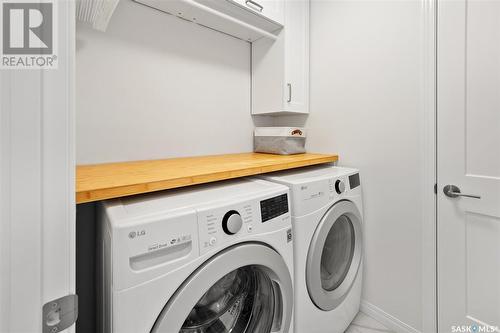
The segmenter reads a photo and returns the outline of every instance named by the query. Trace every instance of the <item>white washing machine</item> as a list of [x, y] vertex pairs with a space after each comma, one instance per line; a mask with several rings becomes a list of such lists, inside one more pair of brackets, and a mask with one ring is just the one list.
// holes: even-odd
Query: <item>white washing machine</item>
[[362, 286], [362, 210], [361, 186], [358, 170], [338, 167], [320, 166], [280, 172], [263, 175], [262, 178], [278, 183], [286, 185], [290, 188], [292, 207], [292, 225], [294, 236], [295, 276], [295, 295], [294, 324], [296, 333], [343, 333], [359, 310]]
[[120, 333], [173, 332], [192, 333], [247, 333], [292, 332], [293, 282], [293, 251], [288, 191], [286, 186], [260, 180], [243, 179], [184, 189], [107, 201], [101, 207], [100, 249], [101, 259], [98, 267], [101, 277], [100, 293], [99, 326], [101, 331]]

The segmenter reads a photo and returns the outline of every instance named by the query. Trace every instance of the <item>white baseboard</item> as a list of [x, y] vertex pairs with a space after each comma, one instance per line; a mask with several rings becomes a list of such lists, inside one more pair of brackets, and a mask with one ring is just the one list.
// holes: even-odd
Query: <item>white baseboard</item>
[[360, 311], [378, 321], [386, 327], [391, 330], [397, 333], [422, 333], [414, 328], [408, 325], [372, 304], [364, 300], [361, 301]]

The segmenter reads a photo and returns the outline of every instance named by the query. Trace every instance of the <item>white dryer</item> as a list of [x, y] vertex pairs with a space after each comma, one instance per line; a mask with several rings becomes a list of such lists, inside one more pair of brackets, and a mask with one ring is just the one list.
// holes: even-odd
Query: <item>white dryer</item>
[[359, 310], [362, 286], [362, 210], [362, 203], [360, 179], [358, 170], [338, 167], [320, 166], [273, 173], [261, 176], [263, 178], [278, 183], [286, 185], [290, 188], [292, 201], [292, 227], [294, 235], [295, 295], [294, 324], [296, 333], [343, 333]]
[[144, 333], [148, 332], [181, 333], [249, 333], [292, 332], [293, 280], [293, 251], [288, 191], [286, 186], [260, 180], [239, 180], [107, 201], [102, 204], [100, 211], [100, 247], [101, 259], [98, 267], [101, 276], [100, 295], [100, 330], [107, 333]]

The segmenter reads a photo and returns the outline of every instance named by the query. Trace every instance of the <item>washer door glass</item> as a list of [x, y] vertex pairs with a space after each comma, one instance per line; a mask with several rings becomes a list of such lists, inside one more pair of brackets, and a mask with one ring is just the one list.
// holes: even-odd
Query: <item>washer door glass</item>
[[249, 242], [232, 246], [221, 251], [206, 261], [200, 266], [183, 282], [169, 299], [159, 314], [151, 330], [152, 333], [275, 333], [288, 333], [292, 319], [293, 293], [291, 273], [283, 257], [273, 249], [260, 243], [253, 243]]
[[362, 254], [362, 247], [361, 216], [354, 203], [344, 200], [333, 205], [325, 214], [318, 225], [311, 241], [307, 259], [306, 270], [307, 288], [311, 299], [316, 306], [325, 311], [333, 310], [344, 300], [356, 279], [361, 262]]
[[327, 236], [321, 256], [321, 283], [324, 290], [331, 291], [339, 287], [344, 280], [350, 268], [354, 253], [355, 237], [354, 228], [351, 221], [347, 215], [341, 215], [334, 223]]
[[189, 314], [181, 328], [180, 333], [216, 333], [271, 332], [273, 324], [275, 309], [280, 304], [275, 304], [276, 298], [274, 294], [273, 283], [266, 273], [261, 270], [256, 266], [246, 266], [233, 271], [226, 275], [215, 283], [199, 300]]

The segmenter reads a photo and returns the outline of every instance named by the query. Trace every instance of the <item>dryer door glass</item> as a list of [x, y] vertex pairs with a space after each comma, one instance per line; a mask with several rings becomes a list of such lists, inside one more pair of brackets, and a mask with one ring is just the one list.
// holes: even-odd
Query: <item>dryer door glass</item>
[[321, 283], [323, 288], [328, 291], [331, 291], [337, 288], [344, 280], [351, 266], [352, 259], [354, 254], [355, 237], [354, 228], [351, 221], [346, 215], [342, 215], [334, 223], [329, 232], [324, 245], [321, 257]]
[[325, 311], [329, 311], [337, 307], [347, 296], [358, 275], [359, 267], [361, 266], [362, 248], [361, 216], [356, 206], [351, 201], [343, 200], [333, 205], [325, 214], [319, 223], [311, 241], [307, 258], [306, 271], [307, 288], [311, 299], [317, 307]]
[[220, 279], [201, 297], [189, 314], [181, 328], [180, 333], [224, 333], [228, 332], [235, 333], [269, 333], [273, 327], [275, 308], [280, 308], [279, 303], [273, 283], [267, 274], [256, 266], [246, 266], [231, 272]]

